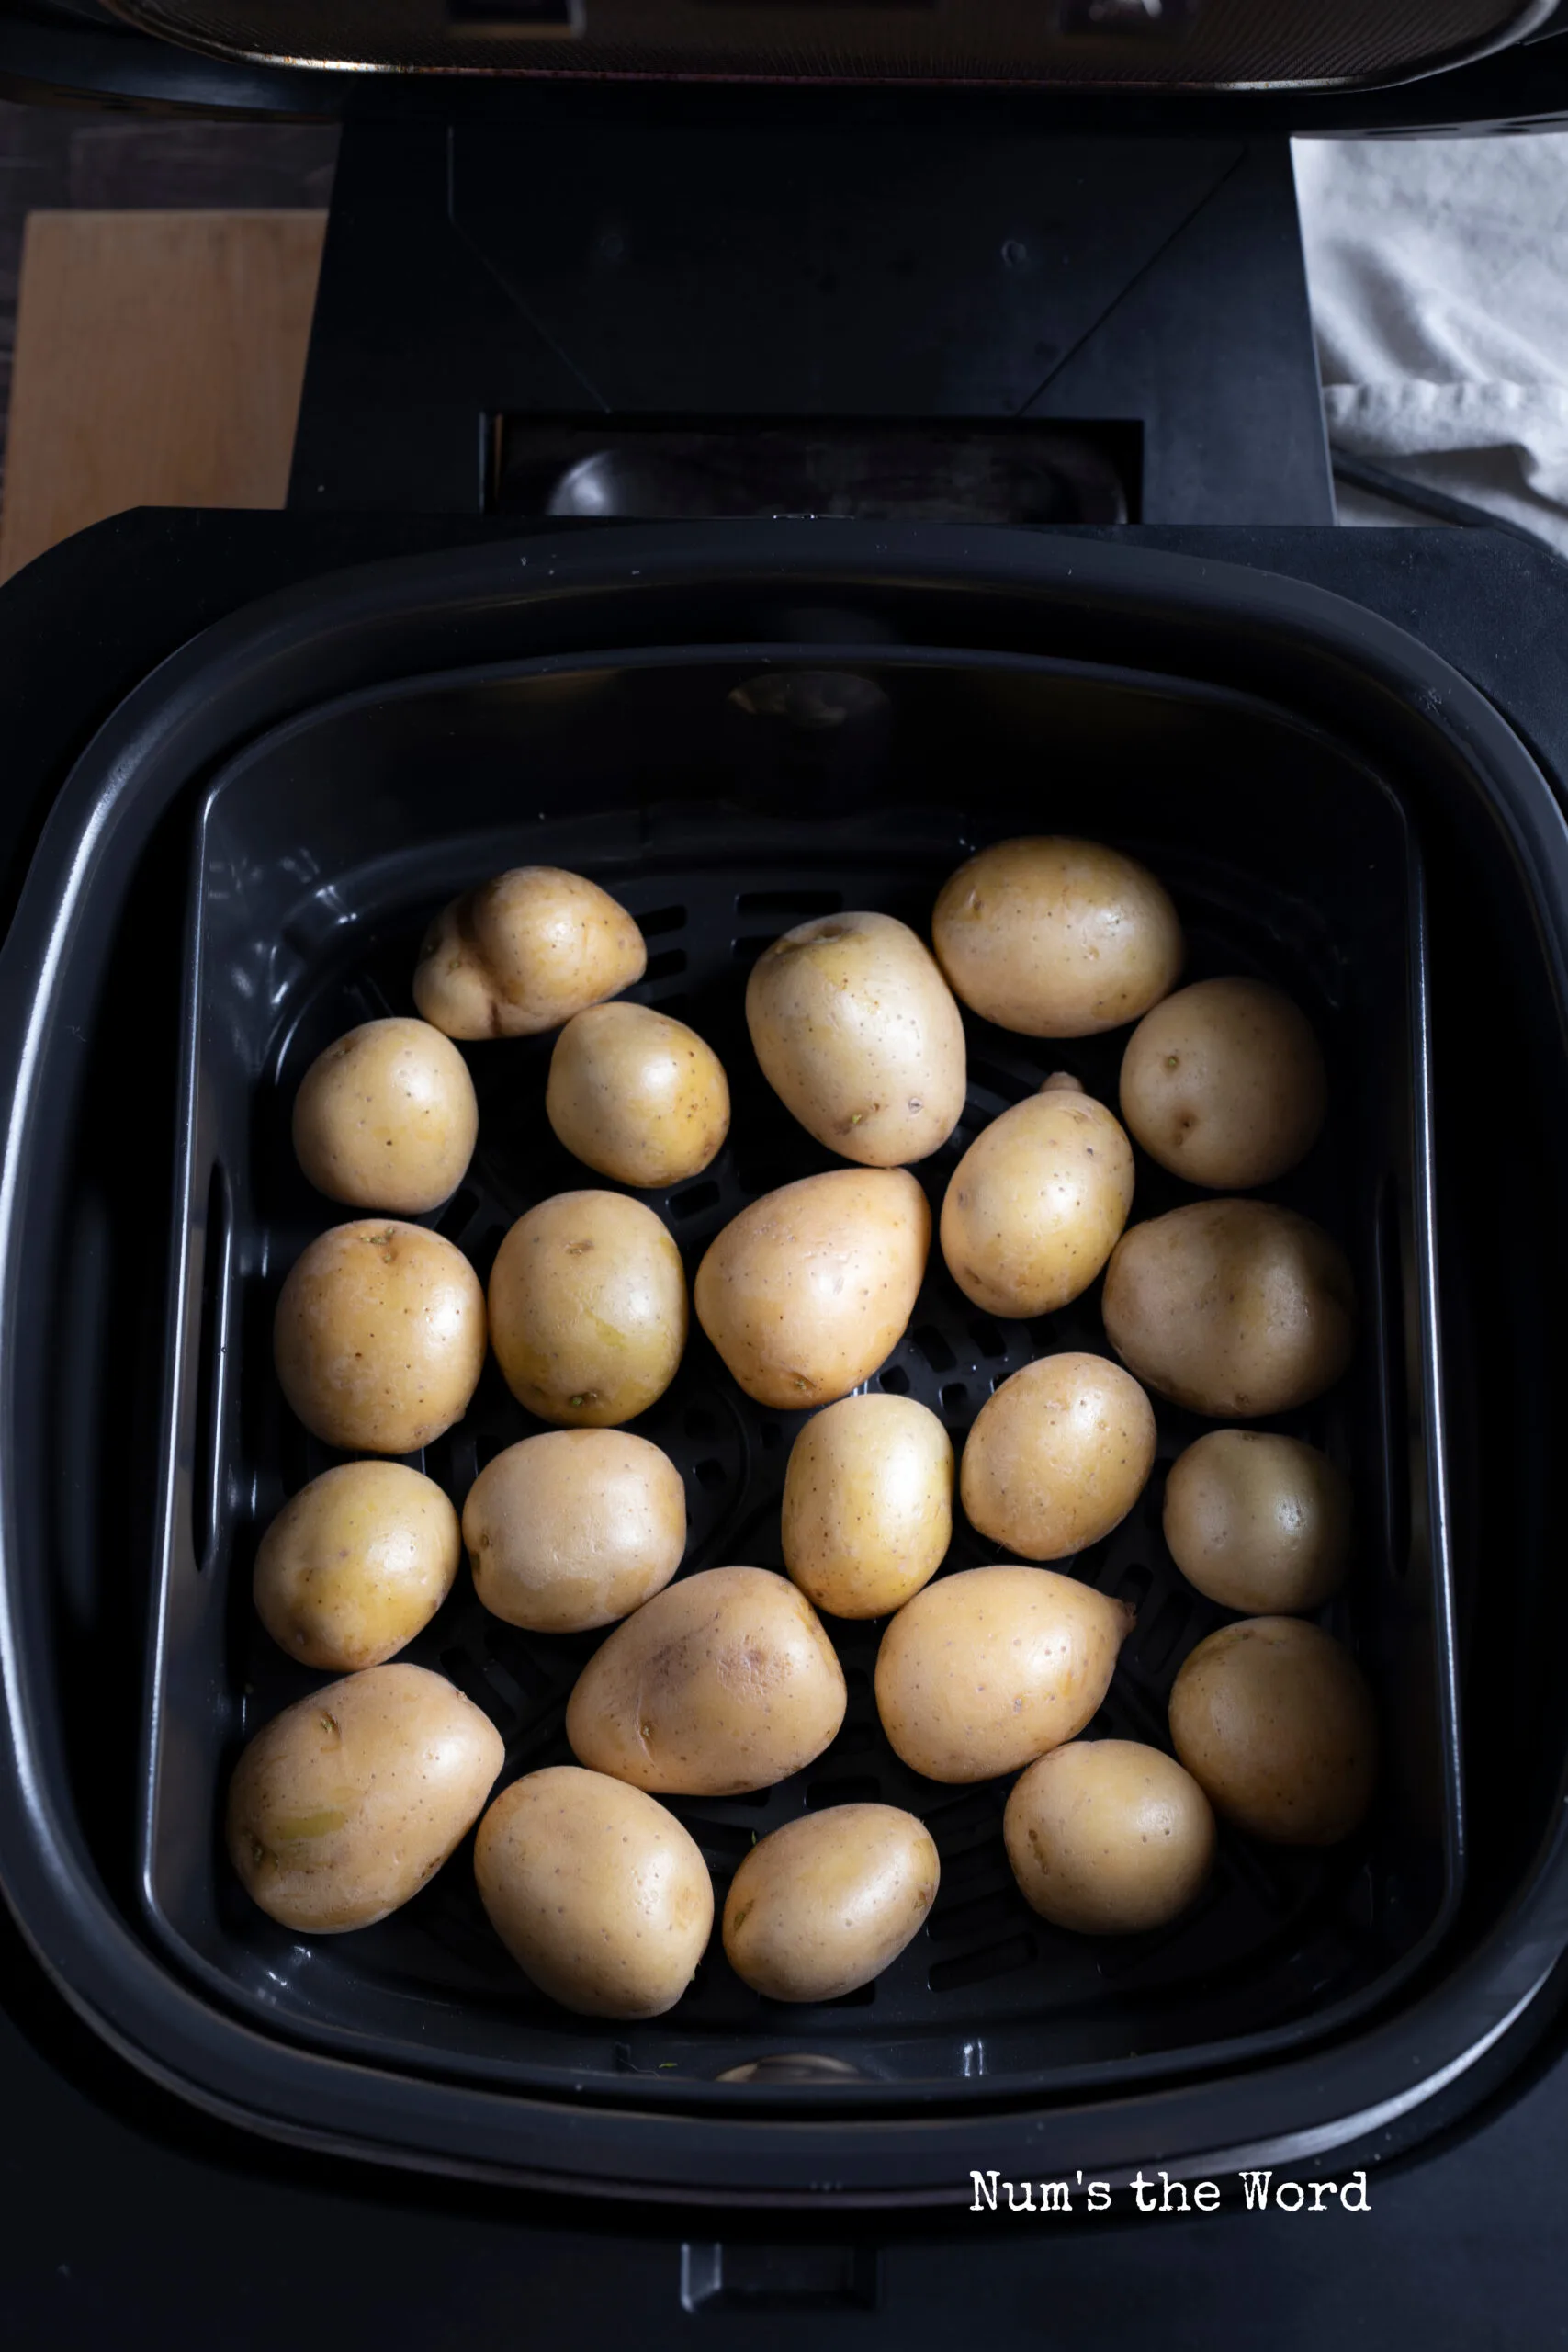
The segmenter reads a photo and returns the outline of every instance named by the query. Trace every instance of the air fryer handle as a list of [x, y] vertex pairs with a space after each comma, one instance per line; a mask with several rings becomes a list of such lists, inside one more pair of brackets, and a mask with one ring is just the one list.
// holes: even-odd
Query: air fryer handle
[[796, 2311], [876, 2310], [881, 2301], [881, 2262], [876, 2247], [845, 2242], [764, 2242], [742, 2238], [732, 2243], [685, 2243], [681, 2256], [681, 2301], [686, 2312]]

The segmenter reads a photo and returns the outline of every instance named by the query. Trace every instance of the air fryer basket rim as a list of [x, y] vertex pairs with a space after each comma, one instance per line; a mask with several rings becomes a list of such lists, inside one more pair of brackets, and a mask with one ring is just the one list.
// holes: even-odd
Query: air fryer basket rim
[[[1530, 883], [1559, 1023], [1564, 997], [1568, 831], [1540, 773], [1498, 714], [1455, 673], [1402, 631], [1338, 598], [1270, 575], [1059, 535], [778, 525], [590, 532], [387, 564], [270, 599], [209, 631], [164, 664], [117, 712], [74, 770], [45, 830], [0, 966], [4, 1065], [13, 1105], [0, 1187], [0, 1314], [16, 1340], [0, 1366], [0, 1657], [10, 1716], [0, 1790], [0, 1878], [29, 1942], [82, 2014], [140, 2065], [203, 2104], [264, 2131], [406, 2164], [525, 2177], [552, 2187], [719, 2201], [965, 2197], [975, 2118], [923, 2120], [917, 2127], [649, 2118], [400, 2083], [392, 2112], [376, 2070], [300, 2056], [238, 2026], [169, 1980], [112, 1908], [62, 1805], [57, 1743], [27, 1674], [23, 1462], [40, 1411], [17, 1364], [28, 1338], [25, 1235], [46, 1228], [50, 1149], [39, 1098], [72, 1005], [87, 1001], [103, 944], [85, 916], [186, 778], [227, 744], [328, 691], [400, 666], [400, 643], [434, 615], [515, 649], [525, 621], [547, 640], [584, 605], [594, 646], [636, 636], [625, 624], [646, 599], [674, 587], [852, 594], [856, 583], [912, 595], [1010, 596], [1070, 637], [1077, 615], [1164, 640], [1152, 669], [1209, 671], [1245, 652], [1255, 674], [1290, 682], [1280, 699], [1404, 739], [1450, 786], [1481, 778], [1511, 855]], [[1475, 1951], [1411, 2008], [1314, 2059], [1105, 2108], [992, 2115], [986, 2129], [988, 2161], [1048, 2170], [1086, 2162], [1112, 2174], [1155, 2146], [1174, 2169], [1258, 2150], [1279, 2162], [1348, 2143], [1461, 2076], [1528, 2009], [1568, 1937], [1568, 1837], [1555, 1828], [1529, 1880]]]

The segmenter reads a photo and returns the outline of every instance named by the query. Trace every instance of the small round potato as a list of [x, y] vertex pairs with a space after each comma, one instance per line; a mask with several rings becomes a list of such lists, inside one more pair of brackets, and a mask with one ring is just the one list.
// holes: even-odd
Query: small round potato
[[463, 1510], [462, 1531], [479, 1599], [496, 1617], [533, 1632], [569, 1633], [600, 1628], [625, 1617], [670, 1583], [681, 1564], [686, 1542], [685, 1494], [681, 1476], [666, 1453], [645, 1439], [617, 1429], [573, 1429], [550, 1431], [515, 1442], [490, 1462], [470, 1489]]
[[662, 1396], [678, 1369], [687, 1335], [687, 1294], [679, 1251], [667, 1228], [649, 1206], [614, 1193], [586, 1189], [556, 1195], [525, 1213], [507, 1232], [493, 1264], [489, 1293], [491, 1341], [504, 1378], [518, 1401], [544, 1420], [569, 1426], [606, 1427], [629, 1421]]
[[1348, 1569], [1352, 1534], [1352, 1496], [1346, 1476], [1322, 1452], [1292, 1437], [1247, 1430], [1221, 1430], [1204, 1434], [1179, 1456], [1169, 1472], [1164, 1498], [1164, 1532], [1175, 1564], [1198, 1590], [1222, 1606], [1252, 1615], [1285, 1614], [1315, 1610], [1338, 1590]]
[[480, 1824], [475, 1845], [475, 1877], [486, 1912], [509, 1952], [532, 1981], [551, 1998], [580, 2015], [645, 2019], [669, 2012], [686, 1990], [707, 1943], [714, 1918], [713, 1888], [702, 1854], [686, 1828], [650, 1795], [602, 1774], [570, 1766], [541, 1769], [511, 1784], [492, 1804]]
[[1216, 1840], [1213, 1811], [1196, 1780], [1170, 1757], [1140, 1742], [1111, 1739], [1069, 1742], [1039, 1759], [1014, 1783], [1004, 1815], [1004, 1840], [1015, 1880], [1032, 1909], [1055, 1926], [1087, 1934], [1137, 1933], [1167, 1924], [1186, 1909], [1201, 1891], [1212, 1870]]
[[849, 912], [804, 922], [771, 944], [753, 967], [746, 992], [746, 1014], [753, 1046], [763, 1074], [794, 1116], [821, 1143], [850, 1160], [874, 1167], [895, 1167], [923, 1159], [945, 1143], [964, 1112], [966, 1080], [965, 1046], [960, 1012], [934, 960], [915, 933], [886, 913]]
[[1138, 1383], [1107, 1358], [1069, 1351], [1038, 1359], [1000, 1384], [981, 1409], [966, 1442], [961, 1464], [961, 1497], [966, 1515], [981, 1535], [1028, 1560], [1064, 1559], [1097, 1542], [1124, 1519], [1141, 1494], [1154, 1464], [1156, 1432], [1153, 1409]]
[[452, 902], [438, 916], [424, 939], [412, 986], [416, 1003], [423, 1017], [451, 1037], [472, 1039], [532, 1035], [558, 1027], [581, 1010], [616, 995], [643, 977], [648, 956], [640, 931], [631, 915], [594, 882], [549, 865], [513, 868]]
[[1237, 1199], [1194, 1203], [1128, 1230], [1111, 1256], [1101, 1303], [1106, 1332], [1118, 1354], [1145, 1384], [1182, 1407], [1216, 1418], [1258, 1418], [1289, 1411], [1320, 1396], [1344, 1374], [1354, 1351], [1354, 1283], [1341, 1249], [1315, 1223], [1273, 1204]]
[[275, 1322], [275, 1360], [280, 1385], [290, 1408], [316, 1438], [344, 1451], [406, 1456], [429, 1443], [461, 1419], [471, 1398], [485, 1360], [485, 1299], [474, 1270], [455, 1245], [423, 1227], [385, 1218], [339, 1225], [310, 1243], [283, 1283]]
[[906, 1948], [925, 1923], [938, 1891], [941, 1866], [933, 1839], [917, 1816], [886, 1804], [864, 1803], [834, 1806], [794, 1819], [759, 1841], [740, 1861], [726, 1902], [723, 1921], [724, 1950], [738, 1976], [755, 1991], [774, 2000], [801, 2003], [829, 2002], [872, 1981]]
[[617, 1182], [643, 1189], [663, 1188], [694, 1176], [710, 1164], [727, 1138], [730, 1114], [728, 1086], [722, 1065], [711, 1047], [686, 1024], [642, 1005], [617, 1003], [594, 1006], [573, 1016], [555, 1041], [545, 1099], [549, 1124], [564, 1147], [590, 1168]]
[[427, 1624], [452, 1589], [461, 1551], [457, 1514], [445, 1492], [434, 1482], [401, 1463], [363, 1460], [329, 1468], [295, 1495], [271, 1522], [257, 1550], [253, 1586], [254, 1603], [266, 1630], [284, 1650], [308, 1666], [342, 1674], [371, 1668], [394, 1656]]
[[569, 1701], [565, 1729], [573, 1752], [584, 1765], [657, 1793], [729, 1795], [772, 1786], [819, 1756], [839, 1732], [847, 1702], [843, 1672], [826, 1633], [807, 1600], [787, 1579], [770, 1570], [731, 1566], [699, 1573], [671, 1585], [615, 1630], [583, 1669]]
[[505, 1758], [502, 1739], [486, 1716], [444, 1678], [410, 1663], [379, 1665], [324, 1687], [284, 1710], [254, 1737], [240, 1758], [228, 1796], [226, 1838], [231, 1863], [249, 1894], [271, 1917], [295, 1931], [333, 1933], [370, 1926], [404, 1904], [438, 1871], [480, 1813]]
[[1073, 1037], [1093, 1035], [1138, 1018], [1174, 987], [1184, 959], [1184, 942], [1175, 909], [1159, 881], [1129, 856], [1094, 842], [1058, 836], [1007, 840], [982, 851], [950, 877], [937, 899], [932, 926], [936, 958], [962, 1002], [1003, 1028], [1032, 1036]]
[[883, 1726], [896, 1752], [910, 1769], [938, 1781], [964, 1784], [1013, 1772], [1084, 1729], [1105, 1698], [1120, 1647], [1134, 1621], [1130, 1608], [1066, 1576], [1041, 1568], [1000, 1566], [971, 1569], [941, 1578], [919, 1592], [893, 1618], [881, 1641], [874, 1671], [875, 1702]]
[[1347, 1650], [1315, 1624], [1292, 1616], [1250, 1618], [1222, 1628], [1198, 1645], [1184, 1662], [1171, 1691], [1170, 1733], [1178, 1755], [1220, 1812], [1244, 1829], [1269, 1842], [1319, 1847], [1340, 1842], [1359, 1826], [1370, 1804], [1375, 1779], [1377, 1738], [1372, 1698], [1364, 1678]]
[[412, 1216], [434, 1210], [453, 1194], [468, 1169], [478, 1136], [478, 1102], [466, 1062], [449, 1038], [424, 1021], [389, 1017], [363, 1023], [325, 1049], [308, 1069], [295, 1100], [292, 1128], [295, 1153], [309, 1182], [330, 1198], [358, 1208]]
[[937, 1573], [951, 1542], [953, 1453], [948, 1434], [933, 1412], [910, 1396], [866, 1393], [846, 1397], [809, 1419], [795, 1442], [786, 1471], [782, 1509], [783, 1552], [787, 1572], [818, 1608], [844, 1618], [873, 1618], [896, 1611]]
[[978, 1136], [957, 1165], [943, 1199], [940, 1228], [942, 1253], [960, 1290], [983, 1310], [1004, 1318], [1030, 1317], [1055, 1311], [1081, 1295], [1100, 1274], [1125, 1225], [1134, 1193], [1133, 1148], [1114, 1116], [1073, 1080], [1058, 1076], [1033, 1096], [1004, 1112]]
[[777, 1409], [808, 1408], [847, 1395], [883, 1364], [907, 1329], [924, 1273], [931, 1238], [931, 1210], [917, 1181], [904, 1170], [844, 1170], [797, 1181], [762, 1197], [734, 1217], [707, 1250], [695, 1278], [694, 1295], [698, 1320], [738, 1384], [753, 1399]]
[[1327, 1109], [1327, 1080], [1318, 1042], [1301, 1010], [1281, 990], [1247, 977], [1199, 981], [1167, 998], [1144, 1017], [1128, 1044], [1121, 1069], [1120, 1096], [1122, 1117], [1136, 1140], [1162, 1167], [1197, 1185], [1228, 1192], [1272, 1182], [1303, 1160], [1318, 1136]]

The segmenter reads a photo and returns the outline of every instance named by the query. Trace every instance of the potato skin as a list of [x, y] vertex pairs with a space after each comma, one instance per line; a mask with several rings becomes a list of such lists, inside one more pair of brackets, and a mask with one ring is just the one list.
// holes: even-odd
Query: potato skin
[[844, 1677], [832, 1645], [810, 1605], [787, 1579], [767, 1569], [731, 1566], [687, 1577], [656, 1596], [612, 1633], [582, 1670], [569, 1702], [565, 1729], [573, 1752], [584, 1765], [655, 1793], [736, 1794], [773, 1785], [816, 1758], [838, 1734], [847, 1702]]
[[933, 1839], [916, 1815], [876, 1803], [834, 1806], [794, 1819], [759, 1841], [742, 1860], [725, 1902], [723, 1948], [741, 1981], [769, 1998], [799, 2003], [830, 2001], [872, 1981], [906, 1948], [925, 1923], [938, 1891], [941, 1865]]
[[714, 1917], [713, 1888], [702, 1854], [684, 1826], [650, 1795], [601, 1774], [568, 1766], [541, 1769], [511, 1784], [491, 1804], [479, 1828], [475, 1849], [476, 1881], [487, 1915], [513, 1960], [547, 1996], [581, 2015], [642, 2019], [665, 2014], [682, 1996], [705, 1950]]
[[432, 1480], [404, 1464], [378, 1459], [340, 1464], [320, 1475], [288, 1501], [263, 1535], [254, 1567], [253, 1594], [259, 1617], [279, 1647], [311, 1668], [343, 1673], [373, 1668], [395, 1655], [429, 1623], [453, 1587], [461, 1550], [457, 1514], [445, 1492]]
[[1161, 883], [1137, 862], [1105, 845], [1066, 837], [1029, 837], [992, 844], [966, 863], [945, 884], [936, 902], [932, 928], [936, 958], [958, 998], [978, 1014], [1014, 1033], [1044, 1037], [1085, 1037], [1137, 1019], [1175, 986], [1186, 950], [1177, 913]]
[[779, 1409], [800, 1409], [828, 1403], [855, 1388], [884, 1363], [908, 1327], [924, 1272], [931, 1239], [931, 1209], [916, 1180], [904, 1170], [842, 1170], [798, 1181], [762, 1197], [737, 1215], [710, 1245], [698, 1269], [693, 1295], [699, 1321], [737, 1382], [754, 1400]]
[[1134, 1196], [1134, 1157], [1128, 1139], [1111, 1113], [1072, 1082], [1051, 1080], [1041, 1091], [1000, 1114], [971, 1144], [950, 1181], [942, 1204], [940, 1230], [942, 1256], [960, 1290], [981, 1309], [1001, 1317], [1028, 1317], [1055, 1311], [1081, 1295], [1100, 1274], [1125, 1225]]
[[1249, 1614], [1285, 1614], [1315, 1610], [1340, 1589], [1348, 1565], [1353, 1530], [1353, 1497], [1346, 1476], [1322, 1452], [1294, 1438], [1251, 1430], [1207, 1431], [1178, 1458], [1168, 1477], [1163, 1510], [1165, 1539], [1178, 1567], [1198, 1591], [1224, 1607]]
[[1317, 1625], [1292, 1616], [1250, 1618], [1222, 1628], [1193, 1649], [1176, 1678], [1170, 1699], [1170, 1731], [1176, 1752], [1220, 1813], [1254, 1836], [1269, 1842], [1318, 1847], [1339, 1843], [1358, 1826], [1370, 1805], [1376, 1776], [1377, 1732], [1372, 1698], [1365, 1679], [1348, 1651]]
[[1145, 1384], [1179, 1405], [1219, 1419], [1249, 1419], [1286, 1412], [1320, 1396], [1344, 1374], [1353, 1352], [1355, 1334], [1354, 1284], [1348, 1264], [1337, 1244], [1310, 1220], [1272, 1204], [1236, 1198], [1195, 1203], [1129, 1229], [1114, 1250], [1107, 1272], [1102, 1306], [1106, 1332], [1118, 1354]]
[[328, 1197], [354, 1207], [414, 1216], [435, 1209], [456, 1191], [468, 1167], [478, 1135], [478, 1101], [466, 1063], [450, 1039], [424, 1021], [391, 1017], [363, 1023], [327, 1046], [308, 1069], [295, 1098], [291, 1131], [296, 1156], [310, 1183]]
[[694, 1176], [710, 1164], [726, 1140], [731, 1114], [727, 1074], [710, 1046], [684, 1023], [641, 1004], [612, 1003], [591, 1007], [567, 1022], [553, 1047], [546, 1095], [547, 1116], [562, 1146], [596, 1172], [641, 1189], [663, 1188]]
[[414, 1001], [423, 1018], [450, 1037], [468, 1039], [536, 1035], [558, 1026], [577, 1012], [633, 985], [646, 971], [647, 951], [639, 929], [630, 914], [596, 884], [583, 876], [549, 865], [511, 869], [450, 903], [434, 921], [424, 939], [413, 980]]
[[287, 1708], [254, 1736], [240, 1758], [230, 1789], [225, 1835], [231, 1862], [252, 1899], [275, 1920], [299, 1932], [336, 1933], [371, 1925], [408, 1901], [436, 1872], [478, 1817], [504, 1758], [503, 1742], [486, 1716], [445, 1679], [412, 1664], [394, 1661], [332, 1683]]
[[680, 1473], [665, 1453], [647, 1440], [618, 1429], [570, 1429], [534, 1435], [505, 1449], [482, 1470], [465, 1501], [461, 1529], [479, 1600], [493, 1614], [513, 1624], [537, 1632], [566, 1633], [600, 1628], [627, 1615], [669, 1583], [681, 1565], [686, 1540], [685, 1494]]
[[556, 1195], [525, 1213], [506, 1233], [492, 1268], [488, 1296], [491, 1340], [503, 1376], [516, 1399], [543, 1419], [566, 1426], [603, 1427], [622, 1424], [642, 1412], [666, 1390], [679, 1366], [687, 1334], [687, 1293], [679, 1251], [668, 1230], [649, 1206], [616, 1193], [585, 1189]]
[[431, 1442], [463, 1417], [483, 1367], [486, 1336], [485, 1297], [471, 1265], [451, 1243], [425, 1228], [382, 1217], [334, 1227], [308, 1246], [285, 1280], [275, 1317], [275, 1363], [287, 1402], [312, 1435], [344, 1451], [404, 1456]]
[[1138, 1143], [1164, 1168], [1195, 1184], [1228, 1193], [1271, 1182], [1301, 1162], [1315, 1141], [1327, 1112], [1328, 1090], [1322, 1053], [1309, 1023], [1289, 996], [1262, 981], [1235, 976], [1196, 982], [1167, 998], [1145, 1015], [1128, 1043], [1122, 1067], [1119, 1093], [1122, 1118]]
[[847, 1619], [878, 1617], [899, 1607], [938, 1572], [951, 1542], [954, 1451], [937, 1416], [912, 1397], [866, 1393], [845, 1397], [809, 1419], [796, 1438], [787, 1464], [782, 1507], [783, 1552], [787, 1573], [818, 1609]]
[[864, 1166], [895, 1167], [923, 1159], [944, 1144], [964, 1112], [966, 1082], [965, 1046], [960, 1012], [935, 962], [914, 931], [886, 914], [859, 911], [824, 917], [796, 926], [767, 947], [751, 970], [746, 992], [746, 1015], [753, 1046], [765, 1078], [798, 1122], [829, 1148]]
[[881, 1641], [874, 1673], [876, 1705], [885, 1732], [903, 1762], [931, 1780], [966, 1784], [1013, 1771], [1084, 1729], [1104, 1700], [1122, 1643], [1134, 1623], [1133, 1611], [1068, 1577], [1037, 1567], [998, 1566], [952, 1574], [923, 1589], [894, 1617]]
[[1022, 1774], [1010, 1793], [1004, 1817], [1004, 1838], [1014, 1878], [1032, 1909], [1057, 1927], [1087, 1934], [1135, 1933], [1165, 1925], [1190, 1905], [1211, 1873], [1217, 1841], [1213, 1811], [1198, 1782], [1173, 1758], [1138, 1742], [1072, 1740], [1039, 1759]]
[[1156, 1437], [1154, 1411], [1138, 1383], [1108, 1359], [1087, 1353], [1066, 1352], [1038, 1359], [1004, 1381], [982, 1407], [966, 1442], [961, 1463], [961, 1498], [969, 1521], [986, 1538], [1032, 1561], [1066, 1558], [1098, 1541], [1125, 1518], [1144, 1488], [1153, 1465]]

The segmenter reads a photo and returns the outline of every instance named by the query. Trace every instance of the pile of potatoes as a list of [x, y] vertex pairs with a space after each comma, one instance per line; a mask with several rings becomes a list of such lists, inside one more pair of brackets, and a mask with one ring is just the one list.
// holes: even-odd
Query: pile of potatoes
[[[1019, 1889], [1043, 1918], [1080, 1934], [1146, 1932], [1192, 1904], [1213, 1866], [1216, 1813], [1258, 1839], [1321, 1847], [1350, 1835], [1371, 1801], [1377, 1737], [1369, 1690], [1348, 1652], [1308, 1617], [1340, 1589], [1354, 1544], [1348, 1484], [1323, 1453], [1258, 1424], [1323, 1395], [1346, 1371], [1356, 1336], [1352, 1278], [1337, 1244], [1307, 1219], [1255, 1195], [1311, 1150], [1328, 1108], [1323, 1057], [1305, 1017], [1277, 989], [1245, 976], [1179, 985], [1187, 951], [1176, 910], [1157, 878], [1114, 848], [1048, 837], [998, 842], [964, 864], [936, 899], [931, 944], [885, 912], [851, 912], [801, 924], [770, 945], [750, 973], [744, 1012], [758, 1066], [789, 1113], [845, 1164], [753, 1200], [705, 1250], [689, 1305], [737, 1386], [763, 1408], [807, 1414], [789, 1453], [781, 1509], [783, 1573], [741, 1564], [685, 1574], [685, 1488], [670, 1457], [627, 1427], [669, 1388], [689, 1340], [688, 1283], [671, 1234], [639, 1193], [678, 1183], [711, 1165], [730, 1126], [726, 1070], [692, 1028], [624, 998], [647, 964], [634, 919], [591, 879], [542, 866], [506, 873], [445, 910], [428, 934], [412, 984], [420, 1017], [370, 1021], [325, 1050], [295, 1098], [293, 1144], [310, 1183], [355, 1214], [304, 1250], [277, 1299], [274, 1356], [285, 1398], [310, 1432], [350, 1457], [295, 1494], [261, 1539], [253, 1584], [261, 1622], [290, 1657], [336, 1679], [268, 1722], [243, 1751], [228, 1792], [227, 1846], [245, 1889], [276, 1921], [303, 1933], [367, 1927], [410, 1899], [474, 1826], [477, 1888], [499, 1938], [535, 1985], [575, 2011], [617, 2018], [659, 2016], [681, 1998], [712, 1936], [716, 1900], [702, 1852], [661, 1799], [766, 1790], [821, 1757], [844, 1721], [847, 1684], [826, 1620], [887, 1620], [875, 1661], [874, 1704], [897, 1757], [938, 1785], [1010, 1779], [1002, 1834]], [[818, 2003], [864, 1985], [918, 1934], [939, 1890], [937, 1848], [915, 1814], [862, 1803], [807, 1814], [753, 1845], [728, 1890], [721, 1939], [736, 1973], [772, 1999]], [[942, 1422], [915, 1398], [866, 1387], [908, 1327], [934, 1238], [926, 1192], [909, 1170], [952, 1139], [967, 1101], [964, 1008], [1021, 1036], [1074, 1040], [1130, 1024], [1116, 1112], [1062, 1073], [986, 1125], [958, 1158], [941, 1201], [937, 1246], [957, 1290], [991, 1317], [1045, 1317], [1102, 1283], [1107, 1352], [1045, 1351], [994, 1388], [956, 1459]], [[1169, 1697], [1169, 1747], [1081, 1736], [1103, 1704], [1134, 1612], [1059, 1567], [1125, 1519], [1155, 1470], [1153, 1394], [1216, 1421], [1169, 1468], [1163, 1522], [1171, 1559], [1200, 1594], [1235, 1615], [1185, 1659]], [[464, 1043], [553, 1032], [545, 1115], [585, 1170], [608, 1181], [538, 1202], [504, 1236], [485, 1289], [460, 1250], [421, 1222], [462, 1183], [479, 1129]], [[398, 1658], [451, 1593], [466, 1554], [477, 1599], [500, 1621], [542, 1637], [609, 1629], [571, 1689], [565, 1730], [575, 1763], [526, 1772], [495, 1795], [504, 1748], [488, 1717], [440, 1675]], [[547, 1427], [489, 1461], [457, 1509], [406, 1461], [464, 1416], [490, 1351], [517, 1402]], [[1135, 1145], [1201, 1196], [1134, 1225]], [[945, 1574], [956, 1499], [998, 1564]]]

